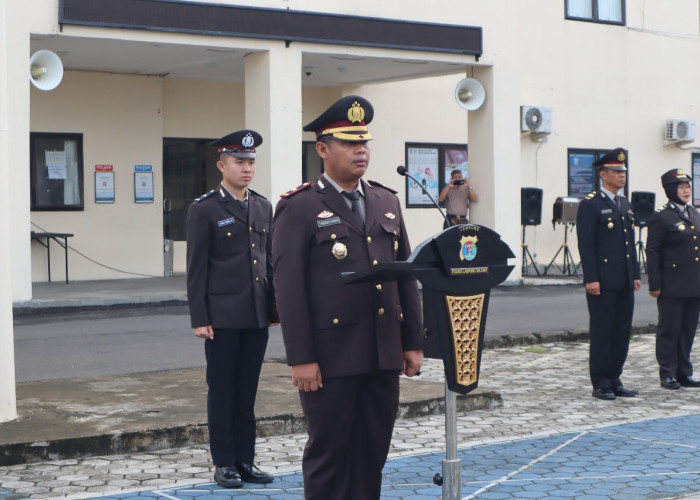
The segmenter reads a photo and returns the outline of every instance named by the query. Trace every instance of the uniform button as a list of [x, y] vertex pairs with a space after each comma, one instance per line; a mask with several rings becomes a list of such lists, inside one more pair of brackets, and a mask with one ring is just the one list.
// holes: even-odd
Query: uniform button
[[263, 228], [262, 232], [265, 233], [266, 233], [266, 228]]
[[257, 283], [259, 281], [259, 277], [256, 277], [255, 280]]
[[697, 240], [697, 235], [694, 235], [693, 238], [695, 240]]
[[253, 262], [253, 264], [257, 264], [258, 263], [257, 259], [254, 259]]
[[228, 231], [227, 236], [229, 236], [230, 238], [231, 234], [230, 231], [229, 233]]
[[691, 225], [691, 229], [695, 229], [695, 226], [693, 225]]
[[333, 322], [334, 325], [337, 325], [339, 322], [338, 318], [334, 318], [332, 322]]
[[374, 259], [376, 260], [373, 260], [372, 265], [378, 265], [378, 260]]
[[384, 308], [379, 308], [378, 311], [378, 315], [384, 315], [385, 311]]
[[249, 232], [253, 231], [252, 230], [252, 226], [249, 226]]
[[377, 285], [376, 283], [376, 289], [380, 291], [382, 290], [382, 286], [379, 282]]
[[397, 235], [397, 231], [395, 229], [393, 232], [394, 235]]
[[252, 243], [251, 246], [253, 248], [255, 248], [256, 244], [254, 243]]
[[631, 256], [628, 254], [625, 256], [628, 258]]
[[334, 240], [338, 237], [337, 236], [334, 232], [333, 235], [332, 233], [330, 237], [333, 241]]
[[399, 319], [403, 319], [404, 316], [401, 312], [399, 317], [401, 318]]
[[372, 243], [372, 239], [371, 236], [368, 236], [367, 238], [367, 242], [370, 243]]
[[699, 247], [697, 246], [695, 246], [694, 249], [696, 251], [698, 251]]
[[696, 256], [695, 261], [700, 261], [700, 259], [698, 256], [697, 258]]
[[607, 257], [606, 259], [605, 257], [604, 262], [607, 263], [608, 261]]

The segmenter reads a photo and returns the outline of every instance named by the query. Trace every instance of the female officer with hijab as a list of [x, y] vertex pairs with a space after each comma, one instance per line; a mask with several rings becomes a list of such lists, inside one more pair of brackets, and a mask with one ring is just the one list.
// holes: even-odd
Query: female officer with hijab
[[648, 223], [647, 256], [649, 283], [649, 294], [657, 299], [658, 319], [656, 342], [656, 353], [659, 369], [661, 387], [674, 390], [683, 387], [700, 387], [700, 381], [694, 379], [690, 355], [700, 313], [700, 213], [690, 202], [692, 193], [689, 176], [680, 169], [671, 169], [660, 177], [669, 202], [652, 215]]

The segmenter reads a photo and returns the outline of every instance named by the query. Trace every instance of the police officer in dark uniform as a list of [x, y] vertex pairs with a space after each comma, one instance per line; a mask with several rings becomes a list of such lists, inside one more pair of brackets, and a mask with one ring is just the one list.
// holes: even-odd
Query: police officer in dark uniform
[[632, 397], [638, 395], [638, 390], [624, 388], [620, 378], [628, 352], [634, 305], [634, 292], [641, 287], [640, 271], [636, 256], [631, 205], [624, 195], [617, 193], [626, 185], [625, 149], [617, 148], [598, 159], [593, 165], [598, 168], [602, 187], [600, 192], [593, 192], [580, 202], [577, 217], [577, 236], [590, 319], [589, 326], [590, 344], [589, 365], [594, 397], [603, 400], [613, 400], [617, 397]]
[[678, 389], [682, 387], [700, 387], [700, 382], [692, 377], [693, 371], [690, 355], [700, 315], [700, 214], [690, 202], [692, 197], [691, 178], [681, 169], [671, 169], [660, 177], [669, 202], [652, 215], [649, 221], [647, 243], [647, 257], [649, 280], [649, 294], [657, 298], [658, 316], [656, 343], [656, 354], [659, 365], [660, 386], [667, 389]]
[[292, 383], [299, 388], [301, 402], [307, 421], [308, 438], [303, 457], [305, 498], [323, 500], [372, 500], [380, 497], [382, 471], [388, 452], [399, 400], [399, 374], [415, 375], [422, 365], [422, 316], [416, 281], [406, 280], [346, 285], [341, 279], [341, 272], [366, 270], [379, 263], [405, 260], [411, 252], [398, 197], [395, 191], [375, 182], [362, 180], [370, 159], [368, 123], [373, 119], [373, 106], [363, 97], [351, 95], [339, 100], [303, 130], [317, 133], [316, 150], [324, 162], [324, 173], [316, 182], [304, 184], [283, 195], [275, 210], [273, 251], [275, 289], [288, 363], [292, 368]]
[[269, 200], [247, 187], [255, 174], [255, 148], [263, 142], [261, 136], [253, 130], [241, 130], [213, 142], [218, 147], [219, 159], [216, 166], [222, 172], [222, 182], [217, 188], [196, 199], [189, 209], [187, 219], [187, 285], [191, 324], [197, 337], [205, 339], [208, 392], [207, 406], [211, 456], [216, 469], [215, 480], [221, 487], [232, 488], [242, 487], [242, 482], [269, 483], [274, 477], [258, 469], [253, 463], [256, 431], [254, 406], [260, 372], [268, 339], [272, 267], [270, 258], [272, 210]]

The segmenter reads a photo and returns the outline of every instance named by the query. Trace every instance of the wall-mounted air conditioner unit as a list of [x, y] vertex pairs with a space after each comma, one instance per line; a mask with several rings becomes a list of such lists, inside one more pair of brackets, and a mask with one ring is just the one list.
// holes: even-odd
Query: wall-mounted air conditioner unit
[[521, 108], [521, 132], [531, 132], [535, 134], [549, 134], [552, 130], [552, 107], [532, 106], [527, 106], [523, 105]]
[[681, 120], [669, 119], [666, 124], [665, 137], [666, 141], [679, 142], [692, 142], [696, 140], [696, 121], [692, 120]]

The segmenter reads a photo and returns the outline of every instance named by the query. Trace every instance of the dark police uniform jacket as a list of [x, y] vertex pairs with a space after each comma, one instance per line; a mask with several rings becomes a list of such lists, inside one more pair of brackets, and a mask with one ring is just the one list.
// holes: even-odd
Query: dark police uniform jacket
[[621, 195], [621, 211], [614, 201], [602, 192], [593, 192], [580, 202], [577, 217], [577, 230], [578, 246], [584, 277], [584, 283], [600, 282], [601, 289], [634, 289], [634, 280], [640, 279], [640, 272], [636, 254], [633, 221], [634, 215], [629, 201]]
[[689, 207], [689, 212], [687, 216], [674, 204], [669, 202], [652, 215], [649, 221], [646, 250], [650, 291], [661, 290], [664, 297], [684, 298], [689, 297], [700, 297], [700, 213], [693, 207]]
[[239, 329], [248, 328], [262, 328], [268, 326], [268, 303], [271, 284], [268, 278], [273, 274], [270, 256], [271, 244], [272, 206], [266, 198], [252, 190], [248, 189], [248, 215], [223, 186], [219, 187], [196, 199], [190, 206], [187, 217], [187, 288], [192, 327], [211, 325], [215, 328]]
[[360, 226], [341, 194], [322, 177], [315, 184], [308, 183], [283, 196], [276, 208], [274, 222], [273, 256], [275, 269], [274, 280], [278, 310], [283, 332], [288, 365], [318, 362], [323, 378], [364, 374], [379, 370], [401, 370], [403, 366], [403, 351], [422, 349], [422, 313], [416, 282], [412, 280], [355, 284], [345, 284], [341, 279], [341, 272], [366, 270], [376, 263], [406, 260], [411, 251], [396, 192], [372, 181], [362, 184], [365, 197], [365, 232]]

